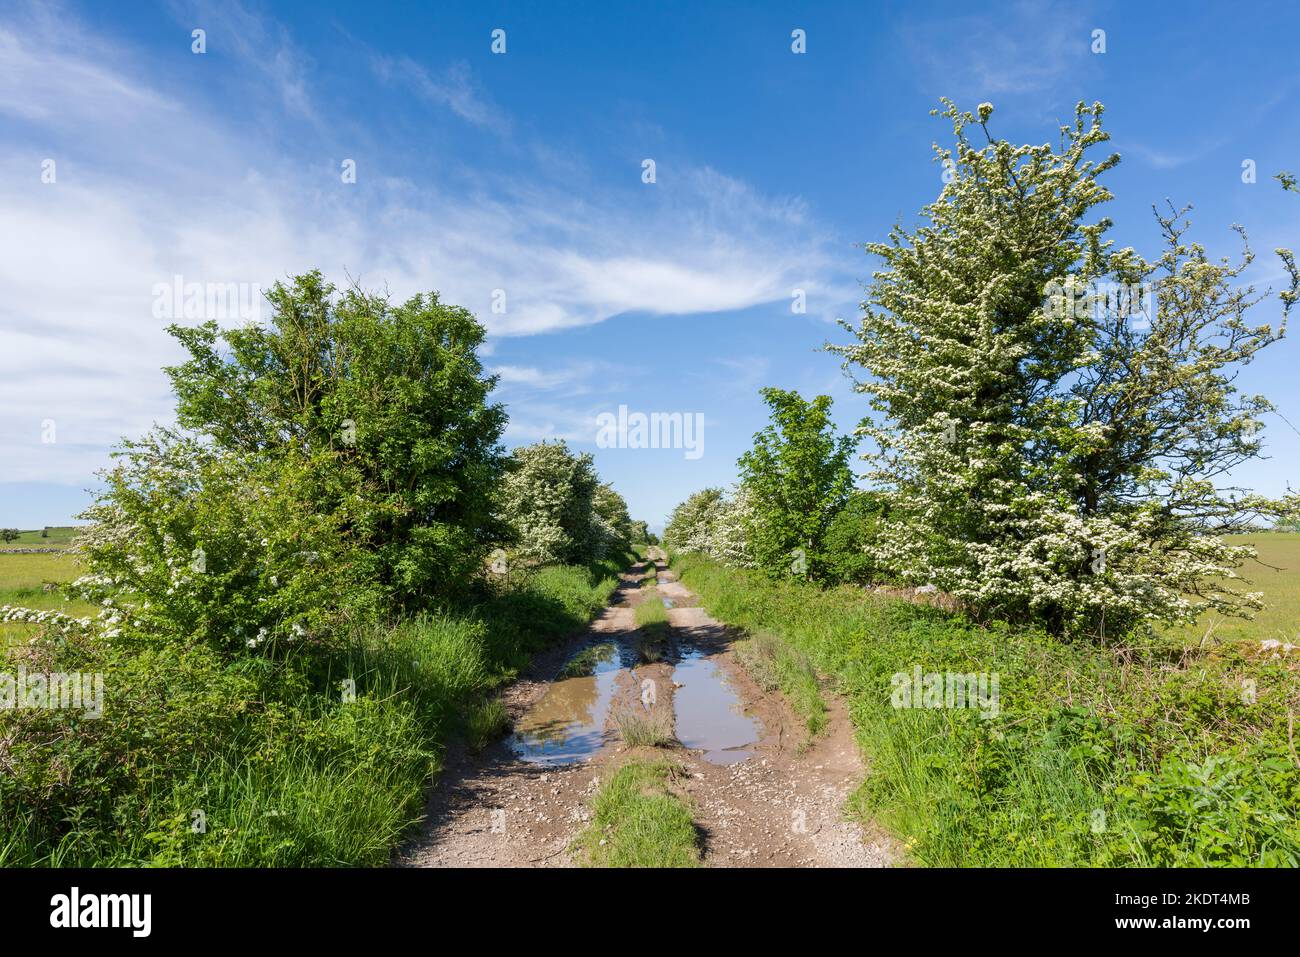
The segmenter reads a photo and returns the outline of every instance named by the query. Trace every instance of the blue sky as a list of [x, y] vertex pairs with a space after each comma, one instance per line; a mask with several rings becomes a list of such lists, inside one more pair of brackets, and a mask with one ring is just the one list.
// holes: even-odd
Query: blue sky
[[[172, 414], [162, 366], [178, 357], [153, 308], [158, 282], [260, 284], [312, 267], [402, 297], [428, 288], [472, 309], [491, 330], [485, 363], [500, 375], [511, 445], [557, 436], [595, 455], [598, 468], [655, 527], [689, 491], [735, 480], [735, 461], [765, 419], [757, 389], [768, 384], [834, 396], [838, 421], [849, 429], [866, 409], [822, 343], [846, 338], [834, 320], [853, 315], [873, 265], [858, 245], [913, 217], [942, 185], [929, 148], [947, 132], [928, 112], [945, 95], [967, 108], [992, 101], [994, 133], [1019, 141], [1047, 142], [1081, 99], [1102, 101], [1122, 164], [1109, 177], [1114, 240], [1154, 255], [1153, 202], [1193, 203], [1194, 236], [1216, 254], [1236, 251], [1230, 223], [1244, 223], [1259, 256], [1251, 277], [1263, 287], [1282, 279], [1272, 248], [1300, 243], [1300, 197], [1282, 193], [1272, 174], [1300, 169], [1300, 76], [1293, 56], [1300, 15], [1294, 4], [1000, 4], [838, 3], [336, 4], [331, 3], [0, 4], [0, 524], [27, 528], [70, 521], [114, 442]], [[597, 448], [596, 417], [623, 404], [634, 411], [703, 413], [704, 451]], [[1296, 336], [1270, 348], [1238, 382], [1271, 398], [1300, 427]], [[1300, 436], [1274, 415], [1266, 422], [1269, 459], [1242, 469], [1239, 482], [1279, 494], [1300, 464]], [[791, 313], [792, 290], [806, 290], [807, 313]], [[791, 52], [793, 29], [806, 30], [807, 53]], [[205, 29], [207, 53], [191, 52], [193, 29]], [[1241, 182], [1245, 159], [1256, 161], [1258, 183]], [[492, 53], [492, 30], [505, 30], [506, 53]], [[643, 159], [655, 160], [656, 183], [642, 183]], [[491, 312], [494, 289], [505, 290], [505, 314]], [[356, 183], [342, 183], [341, 163], [355, 161]], [[1094, 29], [1105, 30], [1106, 52], [1092, 53]], [[53, 159], [56, 182], [42, 182], [43, 162]]]

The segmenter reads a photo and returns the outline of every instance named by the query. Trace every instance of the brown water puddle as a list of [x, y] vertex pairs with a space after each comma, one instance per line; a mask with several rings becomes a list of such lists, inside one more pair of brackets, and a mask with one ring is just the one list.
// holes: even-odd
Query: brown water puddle
[[519, 720], [509, 745], [520, 758], [531, 763], [558, 765], [576, 763], [594, 755], [607, 742], [606, 719], [616, 691], [620, 674], [627, 670], [622, 666], [618, 645], [607, 643], [587, 648], [573, 659], [536, 705]]
[[[606, 643], [588, 647], [572, 659], [539, 701], [518, 723], [509, 743], [518, 758], [531, 763], [554, 765], [574, 764], [592, 757], [618, 733], [607, 729], [609, 714], [621, 685], [639, 687], [634, 670], [635, 652], [622, 644]], [[754, 756], [754, 746], [762, 736], [762, 724], [746, 714], [723, 669], [702, 650], [685, 645], [672, 665], [674, 722], [676, 738], [688, 749], [702, 751], [705, 761], [729, 766]]]
[[677, 686], [674, 695], [676, 737], [687, 749], [704, 751], [703, 758], [713, 764], [730, 765], [746, 760], [755, 754], [753, 747], [762, 736], [762, 726], [758, 720], [744, 713], [737, 695], [719, 664], [698, 649], [689, 649], [676, 665], [673, 678]]

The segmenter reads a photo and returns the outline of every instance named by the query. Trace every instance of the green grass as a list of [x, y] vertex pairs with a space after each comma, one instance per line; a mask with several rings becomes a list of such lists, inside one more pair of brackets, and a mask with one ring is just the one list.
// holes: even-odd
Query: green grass
[[80, 566], [76, 556], [61, 553], [11, 554], [0, 552], [0, 595], [19, 589], [35, 589], [39, 592], [40, 586], [46, 582], [63, 582], [72, 580], [80, 574]]
[[796, 713], [804, 720], [809, 740], [822, 733], [829, 723], [829, 716], [816, 671], [808, 656], [771, 633], [760, 633], [751, 638], [735, 644], [735, 650], [742, 663], [765, 691], [779, 690]]
[[[1288, 727], [1300, 677], [1300, 661], [1260, 657], [1252, 647], [1235, 642], [1199, 649], [1165, 637], [1134, 639], [1123, 649], [1064, 643], [1041, 633], [998, 625], [978, 627], [955, 615], [845, 586], [828, 589], [733, 569], [688, 554], [674, 564], [711, 615], [755, 634], [771, 633], [804, 655], [843, 692], [871, 771], [852, 801], [859, 814], [876, 819], [900, 838], [916, 863], [938, 866], [1299, 866], [1300, 862], [1300, 764], [1293, 752]], [[999, 673], [999, 714], [988, 720], [975, 709], [894, 707], [893, 676], [920, 666], [926, 672]]]
[[[0, 739], [5, 741], [6, 774], [0, 776], [0, 866], [382, 866], [418, 820], [447, 740], [460, 732], [479, 745], [504, 732], [504, 711], [492, 692], [514, 677], [534, 652], [581, 628], [606, 604], [617, 583], [618, 560], [591, 567], [551, 567], [523, 576], [507, 591], [479, 603], [386, 626], [357, 626], [331, 650], [292, 651], [282, 659], [223, 655], [208, 646], [117, 647], [84, 639], [30, 647], [28, 665], [105, 674], [105, 717], [92, 721], [57, 710], [0, 711]], [[205, 828], [194, 831], [193, 812], [201, 810]]]
[[635, 609], [635, 621], [638, 628], [660, 631], [667, 629], [669, 621], [668, 612], [661, 597], [656, 593], [647, 596]]
[[466, 718], [465, 738], [470, 748], [476, 752], [480, 751], [509, 732], [511, 725], [509, 714], [503, 702], [494, 698], [473, 704]]
[[636, 642], [637, 652], [642, 662], [653, 663], [662, 660], [666, 654], [670, 628], [667, 609], [658, 593], [654, 591], [647, 595], [635, 610], [635, 621], [639, 632]]
[[700, 866], [699, 836], [690, 806], [685, 799], [672, 791], [672, 783], [683, 772], [679, 765], [666, 760], [628, 762], [620, 767], [600, 789], [594, 801], [592, 822], [575, 842], [582, 863], [589, 867], [679, 868]]
[[[44, 610], [55, 610], [78, 617], [92, 616], [99, 610], [95, 605], [79, 600], [67, 600], [57, 591], [46, 591], [44, 586], [72, 581], [82, 573], [77, 557], [69, 554], [52, 553], [30, 554], [10, 554], [0, 551], [0, 606], [11, 605]], [[36, 632], [35, 626], [18, 623], [0, 624], [0, 645], [29, 637]]]
[[615, 714], [615, 721], [623, 741], [628, 747], [667, 747], [675, 741], [670, 719], [665, 712], [642, 713], [632, 709], [625, 709]]

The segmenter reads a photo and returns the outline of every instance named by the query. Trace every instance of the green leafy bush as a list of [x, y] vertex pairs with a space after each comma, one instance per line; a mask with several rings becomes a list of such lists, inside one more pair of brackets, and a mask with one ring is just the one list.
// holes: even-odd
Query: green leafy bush
[[819, 395], [809, 402], [793, 391], [765, 387], [761, 393], [770, 410], [771, 424], [754, 436], [754, 446], [740, 457], [741, 485], [750, 514], [745, 524], [745, 543], [757, 566], [776, 576], [795, 574], [825, 579], [824, 539], [830, 522], [847, 501], [854, 484], [849, 464], [856, 441], [850, 436], [838, 436], [830, 416], [831, 398]]
[[845, 504], [831, 519], [824, 536], [823, 557], [826, 579], [836, 583], [869, 584], [878, 576], [878, 570], [870, 548], [871, 543], [878, 530], [882, 507], [878, 497], [869, 492], [854, 491]]
[[221, 331], [214, 323], [169, 329], [189, 354], [189, 360], [167, 370], [178, 398], [178, 422], [217, 451], [250, 458], [261, 465], [312, 465], [312, 474], [298, 469], [301, 506], [320, 516], [332, 516], [367, 563], [359, 570], [380, 584], [396, 606], [418, 609], [454, 594], [479, 574], [485, 554], [501, 533], [493, 514], [493, 495], [505, 464], [499, 442], [507, 418], [501, 406], [487, 401], [496, 380], [484, 374], [477, 355], [485, 330], [466, 309], [442, 303], [436, 294], [416, 295], [401, 305], [354, 288], [340, 294], [315, 270], [275, 286], [266, 296], [272, 308], [271, 323]]
[[103, 604], [107, 640], [150, 643], [204, 642], [232, 653], [269, 653], [274, 647], [322, 639], [341, 620], [372, 615], [383, 605], [383, 587], [370, 572], [371, 558], [350, 530], [348, 514], [319, 509], [320, 487], [328, 482], [334, 464], [332, 454], [304, 455], [288, 449], [271, 464], [260, 463], [251, 455], [222, 452], [174, 432], [158, 428], [143, 439], [126, 443], [114, 468], [105, 475], [107, 489], [85, 516], [95, 522], [78, 540], [91, 573], [72, 585], [74, 592]]

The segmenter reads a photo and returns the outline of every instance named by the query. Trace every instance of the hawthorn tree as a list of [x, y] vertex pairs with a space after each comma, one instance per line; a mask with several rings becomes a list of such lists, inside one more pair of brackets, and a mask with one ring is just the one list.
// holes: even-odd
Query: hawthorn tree
[[633, 543], [637, 530], [630, 516], [627, 504], [621, 495], [615, 491], [610, 483], [604, 483], [598, 486], [593, 496], [592, 506], [595, 516], [601, 527], [606, 546], [606, 553], [613, 549], [625, 550]]
[[1095, 160], [1090, 154], [1107, 141], [1101, 104], [1078, 104], [1074, 124], [1061, 127], [1059, 145], [1014, 145], [989, 134], [990, 103], [971, 114], [944, 100], [956, 147], [934, 147], [949, 180], [913, 230], [897, 225], [887, 241], [867, 244], [884, 265], [876, 273], [852, 344], [829, 347], [870, 377], [856, 384], [878, 415], [866, 418], [859, 432], [873, 442], [870, 476], [881, 489], [883, 511], [868, 549], [875, 564], [914, 584], [934, 584], [985, 613], [1040, 621], [1057, 632], [1121, 630], [1143, 620], [1191, 620], [1205, 607], [1246, 614], [1258, 599], [1240, 588], [1235, 570], [1252, 551], [1222, 537], [1293, 506], [1222, 486], [1232, 469], [1261, 452], [1260, 415], [1272, 407], [1264, 397], [1241, 395], [1232, 383], [1241, 367], [1282, 334], [1298, 288], [1291, 253], [1278, 250], [1291, 281], [1280, 297], [1281, 325], [1251, 325], [1246, 314], [1268, 296], [1238, 282], [1253, 257], [1247, 245], [1239, 262], [1215, 259], [1186, 237], [1185, 211], [1157, 212], [1165, 249], [1151, 261], [1104, 238], [1111, 221], [1089, 218], [1112, 195], [1099, 179], [1120, 161], [1117, 153]]
[[663, 539], [665, 546], [678, 551], [708, 553], [718, 515], [724, 499], [723, 489], [711, 487], [694, 493], [674, 508], [665, 527]]
[[626, 514], [626, 505], [610, 488], [603, 491], [589, 453], [573, 454], [563, 441], [543, 442], [513, 450], [500, 492], [499, 509], [517, 555], [532, 563], [585, 563], [603, 556], [616, 531], [611, 521], [602, 518], [597, 505], [617, 522]]
[[751, 544], [752, 531], [759, 519], [750, 490], [743, 484], [736, 484], [730, 493], [719, 500], [712, 514], [709, 534], [705, 539], [705, 551], [711, 557], [731, 567], [746, 568], [758, 567]]

